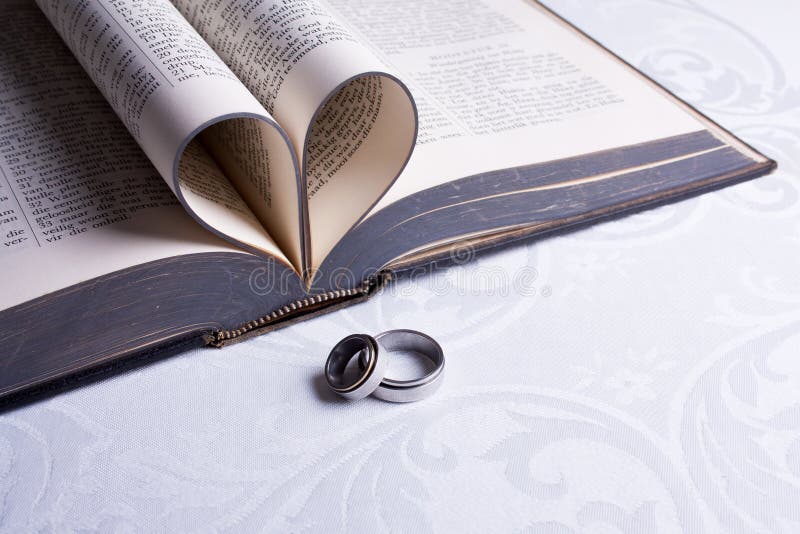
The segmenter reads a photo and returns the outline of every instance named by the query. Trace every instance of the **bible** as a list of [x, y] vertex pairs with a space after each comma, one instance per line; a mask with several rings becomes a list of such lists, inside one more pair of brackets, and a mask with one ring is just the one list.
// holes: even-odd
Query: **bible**
[[773, 162], [657, 84], [540, 3], [530, 0], [443, 0], [439, 2], [365, 0], [7, 0], [0, 9], [0, 339], [0, 399], [18, 398], [136, 357], [187, 344], [222, 346], [360, 301], [401, 275], [448, 260], [460, 250], [490, 248], [598, 221], [762, 175], [776, 167]]

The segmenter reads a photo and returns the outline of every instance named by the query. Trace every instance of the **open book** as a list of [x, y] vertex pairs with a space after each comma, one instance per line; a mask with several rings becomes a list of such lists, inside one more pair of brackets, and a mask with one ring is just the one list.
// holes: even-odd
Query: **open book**
[[541, 5], [530, 0], [228, 0], [7, 0], [0, 9], [0, 304], [0, 397], [11, 395], [186, 339], [218, 346], [362, 299], [402, 270], [425, 266], [466, 246], [481, 248], [596, 220], [760, 175], [775, 164], [732, 136]]

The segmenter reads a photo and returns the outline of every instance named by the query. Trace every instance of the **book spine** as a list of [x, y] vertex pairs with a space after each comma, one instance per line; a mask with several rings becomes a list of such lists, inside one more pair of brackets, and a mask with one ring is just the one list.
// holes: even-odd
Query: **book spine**
[[390, 272], [382, 272], [379, 276], [365, 280], [358, 288], [332, 290], [319, 294], [311, 295], [287, 304], [278, 309], [232, 329], [215, 330], [206, 337], [206, 344], [215, 347], [222, 347], [235, 342], [242, 338], [249, 337], [276, 327], [281, 324], [306, 315], [353, 300], [367, 297], [390, 280], [391, 276]]

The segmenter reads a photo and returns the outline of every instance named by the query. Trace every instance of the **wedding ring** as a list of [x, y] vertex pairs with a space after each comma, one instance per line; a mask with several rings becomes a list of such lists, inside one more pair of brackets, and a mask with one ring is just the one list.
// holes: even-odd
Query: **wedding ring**
[[[392, 330], [375, 336], [379, 352], [404, 351], [420, 355], [430, 360], [434, 366], [433, 370], [424, 376], [413, 380], [396, 380], [384, 377], [379, 386], [373, 391], [373, 396], [386, 401], [400, 403], [419, 401], [430, 396], [438, 389], [441, 384], [444, 373], [444, 355], [441, 347], [434, 339], [427, 335], [413, 330]], [[365, 356], [361, 356], [362, 365], [367, 361]], [[386, 359], [385, 353], [382, 359]]]
[[[325, 367], [325, 377], [330, 388], [343, 397], [350, 400], [357, 400], [362, 399], [374, 392], [379, 385], [384, 376], [386, 367], [386, 359], [380, 356], [377, 342], [373, 337], [363, 334], [354, 334], [339, 341], [329, 354]], [[348, 365], [353, 358], [358, 358], [359, 374], [353, 379], [349, 379], [345, 376]]]

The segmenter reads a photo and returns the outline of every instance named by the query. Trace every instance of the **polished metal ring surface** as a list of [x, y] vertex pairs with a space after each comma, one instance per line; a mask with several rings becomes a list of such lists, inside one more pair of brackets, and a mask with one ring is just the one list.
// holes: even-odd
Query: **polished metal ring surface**
[[[444, 375], [445, 358], [441, 346], [431, 337], [423, 333], [411, 330], [392, 330], [378, 335], [374, 338], [385, 360], [388, 352], [403, 351], [417, 354], [429, 359], [433, 364], [433, 369], [423, 377], [411, 380], [395, 380], [385, 376], [373, 393], [373, 396], [389, 402], [405, 403], [418, 401], [426, 398], [433, 394], [440, 386]], [[362, 357], [362, 363], [366, 360]]]
[[[325, 378], [331, 389], [348, 400], [357, 400], [362, 399], [374, 392], [379, 385], [384, 376], [386, 368], [386, 359], [379, 354], [378, 344], [374, 338], [365, 334], [354, 334], [343, 339], [336, 344], [329, 355], [325, 367]], [[358, 358], [358, 364], [359, 372], [355, 378], [350, 380], [346, 379], [346, 369], [353, 358]]]

